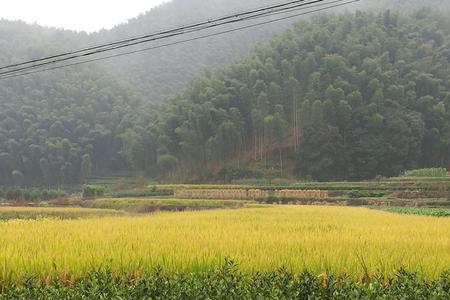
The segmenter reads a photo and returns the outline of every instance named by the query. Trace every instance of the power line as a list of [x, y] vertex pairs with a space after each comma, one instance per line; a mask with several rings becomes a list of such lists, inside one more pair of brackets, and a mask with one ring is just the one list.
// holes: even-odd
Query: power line
[[[330, 5], [317, 9], [291, 15], [267, 21], [240, 27], [206, 35], [183, 40], [165, 44], [147, 48], [107, 56], [64, 65], [27, 72], [25, 72], [33, 68], [32, 66], [27, 70], [13, 74], [8, 74], [0, 76], [0, 80], [12, 78], [54, 70], [69, 67], [80, 65], [97, 61], [105, 60], [138, 53], [162, 48], [170, 46], [189, 42], [203, 39], [225, 34], [242, 30], [264, 25], [289, 19], [334, 8], [343, 6], [360, 1], [360, 0], [335, 0], [326, 4], [339, 3], [338, 4]], [[285, 13], [287, 12], [278, 12], [271, 15]], [[288, 12], [299, 10], [299, 7], [295, 10], [291, 10]], [[313, 6], [304, 9], [309, 9]], [[320, 6], [325, 5], [325, 4], [321, 4]]]
[[[261, 18], [273, 13], [277, 13], [292, 9], [299, 8], [316, 3], [323, 2], [326, 0], [310, 0], [304, 4], [305, 0], [296, 0], [287, 4], [277, 5], [281, 7], [274, 10], [267, 11], [262, 9], [258, 9], [258, 14], [250, 13], [242, 13], [242, 15], [249, 15], [243, 18], [234, 18], [225, 22], [213, 23], [196, 28], [192, 28], [191, 30], [187, 31], [176, 29], [175, 28], [173, 33], [166, 35], [154, 37], [148, 39], [140, 40], [130, 43], [120, 44], [115, 46], [103, 47], [103, 49], [99, 49], [92, 51], [66, 57], [62, 57], [55, 60], [42, 59], [44, 62], [11, 70], [0, 72], [0, 75], [10, 75], [22, 71], [26, 71], [60, 62], [72, 60], [83, 57], [92, 56], [100, 53], [107, 52], [140, 44], [151, 42], [176, 36], [199, 31], [207, 29], [252, 19]], [[338, 0], [343, 1], [345, 0]]]
[[[304, 13], [297, 14], [286, 17], [276, 19], [268, 21], [246, 26], [241, 27], [216, 33], [175, 42], [161, 45], [153, 47], [141, 49], [137, 50], [108, 56], [89, 60], [64, 65], [35, 71], [11, 75], [4, 76], [0, 77], [0, 80], [5, 79], [12, 78], [25, 75], [34, 74], [46, 71], [54, 70], [88, 63], [98, 61], [104, 60], [127, 55], [133, 54], [156, 49], [163, 48], [168, 46], [180, 44], [188, 42], [207, 38], [215, 36], [233, 32], [245, 29], [259, 26], [280, 21], [292, 18], [333, 8], [346, 5], [352, 3], [360, 1], [358, 0], [347, 1], [347, 2], [318, 9]], [[336, 0], [335, 2], [341, 2], [345, 0]]]
[[10, 68], [38, 62], [42, 61], [61, 57], [80, 53], [93, 50], [96, 50], [112, 46], [115, 46], [153, 37], [160, 35], [172, 33], [195, 28], [201, 26], [208, 25], [214, 23], [231, 19], [244, 17], [253, 14], [258, 13], [265, 12], [269, 10], [278, 9], [294, 4], [298, 4], [307, 1], [305, 0], [292, 0], [294, 1], [285, 2], [281, 4], [266, 6], [258, 9], [254, 9], [249, 11], [237, 13], [216, 18], [176, 28], [149, 34], [134, 37], [117, 41], [111, 42], [105, 44], [84, 48], [77, 50], [32, 60], [1, 67], [0, 66], [0, 70], [2, 70]]
[[173, 32], [175, 30], [183, 29], [187, 29], [203, 25], [210, 23], [214, 21], [221, 21], [230, 18], [239, 17], [249, 13], [258, 12], [264, 10], [270, 9], [277, 8], [294, 3], [304, 2], [306, 0], [295, 0], [289, 2], [270, 6], [262, 7], [262, 8], [246, 12], [236, 13], [218, 18], [214, 20], [212, 19], [205, 21], [188, 25], [182, 27], [159, 32], [150, 34], [143, 35], [135, 37], [112, 42], [107, 43], [102, 45], [92, 46], [85, 48], [51, 56], [45, 57], [42, 58], [14, 64], [2, 67], [0, 67], [0, 70], [32, 63], [44, 60], [56, 58], [63, 56], [74, 54], [82, 52], [101, 48], [112, 45], [123, 43], [131, 42], [140, 39], [147, 38], [151, 36]]

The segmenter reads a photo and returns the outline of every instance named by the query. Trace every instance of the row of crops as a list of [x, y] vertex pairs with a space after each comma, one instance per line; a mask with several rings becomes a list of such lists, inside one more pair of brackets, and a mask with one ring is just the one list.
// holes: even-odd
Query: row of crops
[[[206, 184], [155, 184], [145, 185], [145, 180], [136, 186], [131, 185], [125, 186], [119, 183], [113, 188], [107, 188], [102, 185], [85, 185], [82, 192], [33, 188], [16, 188], [0, 189], [0, 202], [33, 202], [59, 200], [75, 194], [81, 195], [86, 199], [108, 196], [114, 198], [161, 197], [173, 197], [182, 199], [191, 198], [203, 199], [207, 198], [212, 199], [239, 199], [243, 198], [257, 200], [272, 198], [296, 198], [301, 199], [310, 198], [336, 198], [340, 201], [343, 197], [349, 199], [372, 198], [382, 198], [389, 200], [414, 198], [419, 199], [449, 200], [450, 190], [450, 177], [412, 177], [409, 172], [407, 177], [402, 177], [377, 181], [357, 182], [289, 182], [273, 183], [269, 185], [248, 185], [244, 184], [236, 185]], [[418, 174], [439, 173], [436, 169], [412, 170]], [[223, 197], [222, 193], [231, 196]], [[247, 196], [238, 196], [244, 193]], [[238, 194], [235, 198], [231, 195]]]
[[[106, 217], [117, 217], [134, 216], [162, 211], [185, 211], [232, 208], [233, 209], [248, 207], [264, 207], [257, 204], [259, 202], [235, 200], [191, 200], [169, 199], [150, 199], [130, 198], [128, 199], [100, 199], [96, 200], [91, 204], [91, 208], [63, 207], [0, 207], [0, 221], [21, 219], [26, 220], [49, 219], [76, 219]], [[421, 207], [378, 206], [368, 206], [372, 209], [391, 213], [440, 217], [450, 217], [450, 208]]]
[[86, 277], [76, 281], [66, 280], [55, 280], [43, 285], [37, 279], [27, 280], [26, 285], [4, 290], [4, 294], [0, 294], [0, 300], [19, 299], [36, 299], [40, 300], [57, 299], [128, 299], [132, 300], [151, 299], [216, 299], [239, 300], [270, 299], [305, 299], [312, 300], [335, 299], [357, 299], [361, 300], [392, 299], [440, 299], [445, 300], [450, 298], [450, 278], [447, 273], [434, 280], [427, 280], [418, 274], [412, 274], [401, 270], [394, 276], [386, 278], [382, 275], [367, 277], [359, 281], [355, 281], [342, 276], [317, 275], [306, 271], [301, 273], [294, 273], [282, 268], [276, 271], [259, 273], [251, 275], [244, 274], [239, 271], [239, 267], [231, 262], [226, 262], [219, 268], [213, 268], [207, 272], [195, 273], [173, 274], [161, 269], [156, 270], [145, 277], [137, 278], [130, 276], [129, 278], [119, 277], [108, 271], [90, 273]]
[[139, 198], [118, 198], [116, 199], [98, 199], [93, 202], [92, 208], [103, 209], [110, 209], [121, 210], [134, 213], [147, 213], [157, 211], [174, 211], [197, 210], [207, 209], [226, 208], [241, 208], [248, 204], [252, 204], [256, 203], [252, 201], [230, 200], [206, 200], [178, 199], [166, 198], [162, 199], [154, 198], [147, 199]]
[[446, 208], [421, 207], [370, 207], [373, 209], [381, 210], [387, 212], [403, 214], [416, 215], [421, 215], [439, 217], [450, 217], [450, 209]]
[[26, 206], [22, 207], [0, 206], [0, 221], [19, 219], [27, 220], [46, 219], [76, 219], [106, 217], [116, 217], [133, 216], [141, 214], [147, 214], [162, 211], [180, 211], [197, 210], [220, 209], [233, 209], [242, 208], [248, 206], [256, 206], [257, 203], [252, 201], [232, 200], [200, 200], [180, 199], [164, 198], [160, 199], [156, 198], [105, 198], [82, 203], [88, 207], [76, 207], [72, 206], [60, 207], [36, 207]]
[[399, 178], [390, 180], [380, 181], [354, 182], [298, 182], [285, 185], [212, 185], [207, 185], [199, 184], [189, 185], [187, 184], [151, 185], [147, 188], [154, 191], [157, 190], [161, 190], [170, 191], [186, 189], [202, 189], [206, 190], [215, 189], [259, 189], [271, 191], [284, 189], [291, 190], [364, 190], [370, 191], [373, 190], [437, 190], [450, 190], [450, 178], [439, 178], [435, 179], [431, 178], [422, 178], [418, 180]]
[[403, 177], [410, 177], [429, 178], [439, 178], [446, 177], [449, 175], [449, 171], [447, 169], [443, 168], [426, 168], [424, 169], [419, 169], [406, 171], [400, 176]]

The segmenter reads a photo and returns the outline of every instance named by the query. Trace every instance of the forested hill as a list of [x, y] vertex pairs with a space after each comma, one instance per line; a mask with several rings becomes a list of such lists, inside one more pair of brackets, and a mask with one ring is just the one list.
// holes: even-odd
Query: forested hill
[[183, 94], [177, 97], [159, 113], [157, 121], [159, 164], [202, 177], [226, 163], [256, 166], [261, 170], [276, 170], [281, 176], [283, 161], [296, 164], [295, 173], [302, 177], [311, 176], [318, 179], [369, 178], [379, 175], [389, 176], [398, 174], [402, 170], [422, 166], [450, 166], [450, 17], [423, 9], [409, 15], [388, 11], [379, 14], [361, 13], [342, 15], [326, 15], [301, 23], [266, 45], [260, 46], [249, 55], [230, 65], [195, 80]]
[[[297, 25], [268, 43], [262, 45], [234, 63], [211, 72], [212, 66], [238, 56], [258, 40], [262, 40], [266, 29], [261, 27], [252, 40], [246, 32], [232, 40], [232, 36], [192, 48], [184, 57], [183, 48], [165, 51], [153, 61], [146, 56], [129, 58], [107, 64], [94, 64], [0, 81], [0, 185], [55, 185], [65, 183], [79, 183], [92, 174], [131, 170], [158, 177], [169, 177], [186, 180], [213, 178], [218, 172], [221, 178], [230, 173], [240, 176], [256, 176], [262, 173], [274, 176], [312, 176], [319, 179], [358, 178], [397, 174], [400, 170], [417, 166], [449, 166], [449, 24], [448, 17], [423, 8], [412, 14], [386, 13], [335, 15], [325, 15]], [[111, 31], [92, 35], [39, 27], [18, 22], [0, 21], [0, 61], [2, 65], [85, 46], [101, 35], [104, 40], [128, 34], [142, 33], [148, 25], [145, 20], [156, 19], [157, 13], [186, 2], [174, 1]], [[180, 94], [160, 105], [152, 105], [151, 89], [163, 94], [179, 89], [204, 68], [210, 71], [196, 79]], [[165, 20], [188, 22], [176, 15]], [[249, 39], [248, 44], [237, 45], [237, 41]], [[216, 15], [224, 12], [210, 7]]]
[[[108, 62], [112, 72], [119, 75], [128, 80], [151, 101], [161, 101], [179, 92], [194, 78], [203, 72], [221, 64], [228, 63], [244, 54], [248, 53], [257, 43], [269, 39], [275, 34], [287, 28], [293, 21], [287, 21], [275, 23], [199, 40], [150, 51], [130, 57], [120, 58]], [[273, 0], [180, 0], [173, 0], [149, 11], [149, 12], [111, 30], [100, 32], [92, 36], [93, 41], [103, 40], [108, 41], [121, 39], [146, 33], [169, 29], [184, 25], [232, 14], [274, 4], [280, 2]], [[190, 34], [183, 38], [171, 39], [170, 42], [207, 35], [223, 31], [223, 27], [195, 34]], [[234, 28], [255, 23], [254, 21], [229, 27], [227, 29]], [[148, 45], [142, 45], [136, 49], [148, 48]]]
[[[150, 101], [161, 101], [181, 91], [195, 77], [205, 71], [238, 58], [242, 55], [247, 53], [259, 42], [265, 41], [286, 29], [292, 24], [294, 20], [287, 20], [214, 37], [146, 52], [130, 57], [118, 58], [108, 62], [113, 74], [118, 75], [129, 82]], [[164, 4], [132, 20], [111, 30], [98, 33], [91, 36], [91, 44], [100, 40], [108, 41], [126, 38], [130, 36], [167, 29], [220, 16], [284, 2], [275, 0], [174, 0]], [[338, 10], [373, 9], [383, 9], [390, 8], [406, 10], [413, 10], [425, 6], [445, 8], [450, 11], [449, 2], [444, 0], [363, 0], [358, 4], [353, 4]], [[210, 34], [222, 30], [216, 29], [206, 32]], [[196, 37], [200, 34], [195, 34], [188, 37]], [[143, 45], [138, 50], [149, 46]], [[244, 25], [252, 24], [248, 22]]]
[[[281, 29], [280, 25], [276, 25], [192, 44], [187, 49], [182, 47], [125, 58], [99, 64], [86, 65], [0, 81], [0, 185], [56, 185], [83, 181], [93, 173], [97, 174], [141, 168], [155, 173], [156, 166], [150, 163], [156, 160], [152, 151], [151, 126], [156, 112], [151, 103], [163, 99], [165, 95], [181, 90], [193, 77], [205, 70], [221, 63], [228, 62], [250, 50], [255, 43], [271, 36], [273, 32]], [[273, 0], [234, 1], [212, 0], [207, 2], [194, 0], [184, 1], [176, 0], [163, 5], [112, 30], [90, 35], [0, 19], [0, 62], [2, 66], [58, 53], [100, 43], [196, 22], [229, 13], [274, 3]]]
[[[144, 103], [127, 84], [119, 81], [100, 67], [92, 65], [73, 68], [69, 70], [62, 69], [35, 75], [0, 81], [0, 185], [26, 184], [31, 185], [53, 185], [80, 181], [92, 172], [128, 168], [120, 153], [122, 147], [121, 136], [134, 122], [134, 112]], [[0, 25], [0, 60], [2, 65], [41, 56], [57, 53], [63, 50], [58, 46], [63, 45], [69, 49], [75, 47], [77, 41], [86, 35], [27, 25], [23, 23], [2, 21]], [[149, 114], [154, 110], [148, 109]]]

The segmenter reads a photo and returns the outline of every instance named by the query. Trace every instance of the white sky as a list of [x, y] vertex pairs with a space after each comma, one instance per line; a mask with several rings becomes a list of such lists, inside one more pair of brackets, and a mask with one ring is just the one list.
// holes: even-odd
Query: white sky
[[108, 29], [127, 20], [147, 11], [156, 6], [169, 0], [0, 0], [0, 18], [11, 20], [21, 20], [30, 23], [36, 23], [43, 25], [74, 30], [91, 32], [99, 30], [103, 28]]

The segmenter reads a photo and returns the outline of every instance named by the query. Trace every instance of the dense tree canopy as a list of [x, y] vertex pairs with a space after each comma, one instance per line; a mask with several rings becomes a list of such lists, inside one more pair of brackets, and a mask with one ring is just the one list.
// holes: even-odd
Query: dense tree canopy
[[[118, 58], [107, 63], [113, 73], [128, 81], [150, 101], [161, 101], [183, 90], [189, 82], [204, 71], [236, 59], [247, 53], [259, 42], [266, 41], [276, 34], [288, 28], [296, 19], [292, 19], [265, 25], [214, 37], [154, 50], [129, 57]], [[269, 5], [278, 4], [285, 1], [266, 0], [172, 0], [132, 20], [109, 31], [102, 31], [91, 36], [87, 43], [94, 44], [100, 40], [107, 41], [115, 40], [171, 28], [248, 10]], [[445, 7], [450, 11], [448, 0], [366, 0], [341, 8], [334, 8], [335, 13], [343, 10], [400, 8], [404, 10], [413, 10], [424, 5]], [[219, 32], [224, 29], [216, 28], [201, 34], [191, 34], [187, 38]], [[148, 45], [137, 46], [137, 49], [147, 48]], [[181, 39], [170, 39], [170, 43]], [[239, 25], [249, 25], [255, 21]]]
[[0, 183], [5, 185], [22, 183], [31, 184], [58, 184], [76, 182], [94, 172], [126, 168], [128, 159], [126, 149], [122, 148], [123, 142], [128, 143], [135, 124], [134, 117], [136, 107], [140, 104], [127, 87], [100, 71], [92, 69], [81, 69], [71, 73], [65, 72], [57, 72], [35, 78], [29, 77], [13, 86], [5, 82], [0, 85]]
[[[119, 81], [100, 68], [93, 66], [86, 66], [65, 70], [60, 70], [7, 80], [0, 80], [0, 185], [52, 185], [79, 182], [92, 174], [111, 170], [128, 168], [131, 163], [122, 142], [129, 139], [130, 131], [139, 125], [134, 117], [136, 110], [143, 106], [143, 102], [128, 85]], [[55, 30], [42, 31], [39, 26], [30, 26], [17, 22], [3, 22], [2, 24], [0, 56], [4, 65], [13, 61], [17, 58], [24, 59], [46, 55], [57, 51], [53, 45], [64, 43], [64, 35]], [[141, 114], [141, 120], [154, 109], [147, 108]], [[68, 36], [77, 36], [73, 33], [64, 33]], [[25, 46], [23, 41], [29, 41], [29, 45]], [[153, 118], [149, 117], [144, 126]]]
[[[247, 53], [259, 42], [267, 40], [274, 34], [286, 29], [294, 21], [288, 20], [283, 22], [275, 23], [261, 27], [256, 27], [223, 35], [176, 45], [167, 48], [157, 49], [129, 57], [112, 60], [107, 64], [113, 72], [132, 83], [135, 88], [143, 94], [151, 101], [161, 101], [179, 92], [194, 78], [205, 70], [210, 69], [221, 64], [228, 63], [242, 55]], [[153, 9], [147, 13], [109, 31], [103, 31], [91, 37], [93, 41], [103, 40], [110, 41], [162, 30], [172, 29], [181, 26], [253, 9], [280, 2], [272, 0], [187, 0], [174, 0]], [[163, 44], [220, 32], [224, 28], [217, 28], [161, 42]], [[150, 47], [145, 44], [135, 48], [141, 49]], [[245, 26], [253, 23], [246, 21]]]
[[450, 23], [446, 17], [424, 9], [409, 15], [388, 11], [379, 14], [359, 13], [343, 15], [325, 15], [315, 18], [310, 22], [301, 22], [269, 44], [260, 46], [249, 55], [234, 63], [195, 80], [184, 93], [177, 97], [158, 114], [157, 131], [160, 139], [158, 153], [177, 157], [180, 169], [193, 171], [201, 177], [213, 171], [216, 166], [228, 161], [238, 162], [240, 157], [248, 163], [251, 152], [253, 161], [259, 161], [267, 169], [281, 168], [281, 160], [274, 158], [278, 150], [287, 148], [296, 162], [296, 173], [300, 176], [311, 176], [321, 179], [356, 178], [370, 178], [376, 175], [396, 175], [402, 170], [419, 166], [448, 166], [450, 162], [450, 117], [448, 109], [450, 102]]
[[[237, 173], [254, 174], [265, 173], [274, 176], [293, 175], [328, 180], [346, 178], [369, 178], [379, 175], [394, 175], [405, 169], [421, 166], [450, 166], [450, 23], [448, 16], [427, 8], [409, 13], [399, 12], [328, 14], [300, 22], [268, 43], [257, 46], [252, 52], [233, 63], [205, 73], [192, 81], [183, 92], [161, 104], [151, 104], [156, 95], [168, 95], [180, 89], [201, 70], [230, 60], [248, 50], [252, 45], [287, 25], [222, 38], [184, 48], [176, 48], [156, 55], [124, 59], [102, 66], [94, 64], [7, 80], [0, 81], [0, 185], [52, 185], [83, 182], [92, 175], [116, 171], [134, 171], [150, 175], [186, 180], [210, 178], [221, 170], [248, 167], [253, 170]], [[111, 39], [138, 33], [158, 20], [158, 12], [167, 17], [161, 28], [204, 17], [192, 13], [194, 6], [187, 6], [179, 12], [190, 17], [186, 20], [172, 14], [182, 1], [174, 1], [111, 31], [88, 35], [4, 21], [0, 22], [0, 61], [2, 65], [80, 47], [99, 39]], [[217, 15], [226, 13], [224, 1], [212, 1], [210, 13]], [[235, 1], [229, 8], [244, 9]], [[265, 4], [255, 0], [249, 7]]]

